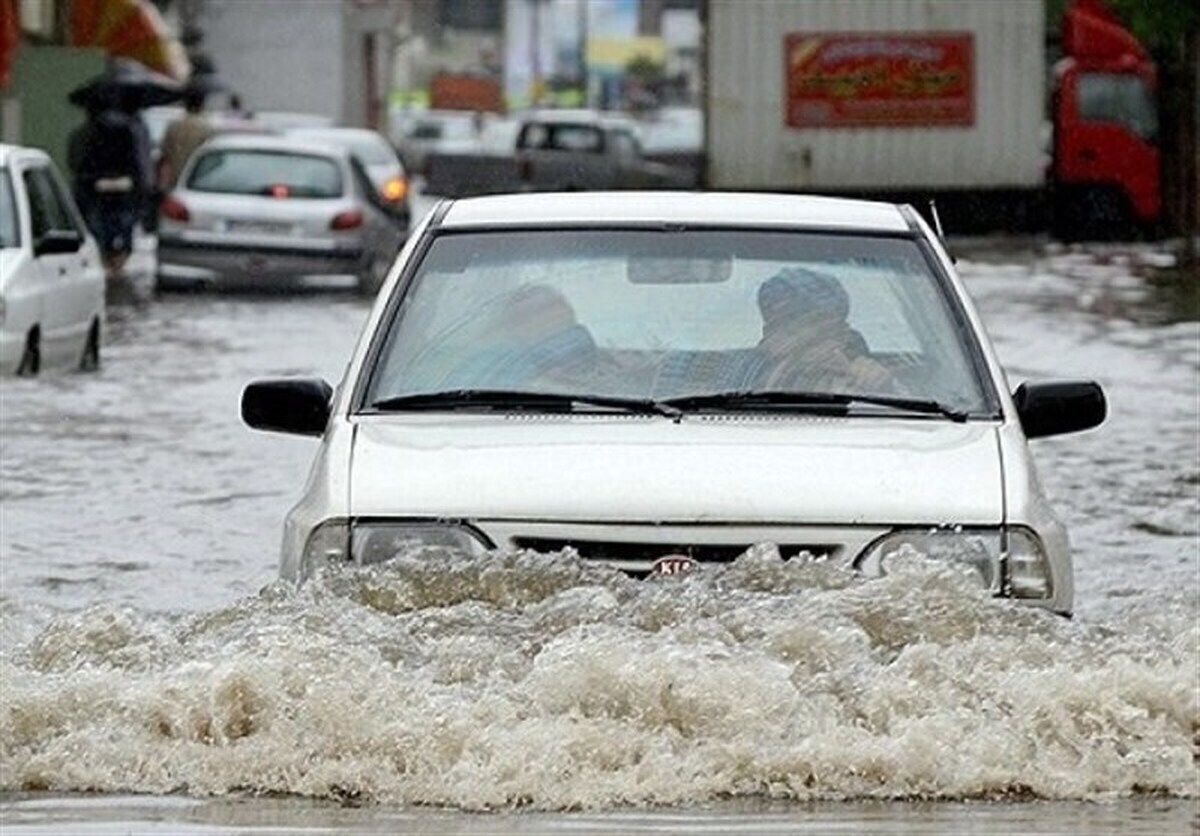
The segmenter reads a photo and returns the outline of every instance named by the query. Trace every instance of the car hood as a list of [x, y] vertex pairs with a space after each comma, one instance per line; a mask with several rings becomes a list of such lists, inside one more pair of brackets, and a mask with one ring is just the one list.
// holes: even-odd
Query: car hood
[[350, 478], [350, 508], [352, 515], [617, 522], [751, 522], [851, 524], [1000, 523], [1003, 515], [1001, 468], [994, 424], [892, 419], [774, 416], [686, 418], [678, 424], [664, 418], [629, 416], [453, 416], [447, 415], [366, 416], [357, 419]]

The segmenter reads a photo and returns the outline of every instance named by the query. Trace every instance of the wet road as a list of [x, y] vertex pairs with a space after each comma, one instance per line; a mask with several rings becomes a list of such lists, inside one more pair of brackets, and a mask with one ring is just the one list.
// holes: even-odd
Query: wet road
[[[1108, 390], [1112, 416], [1100, 432], [1037, 442], [1036, 454], [1047, 489], [1073, 533], [1077, 570], [1076, 622], [1046, 621], [1001, 606], [930, 608], [918, 593], [938, 581], [875, 590], [851, 603], [832, 593], [842, 579], [796, 577], [791, 595], [738, 598], [755, 583], [734, 575], [695, 590], [694, 610], [663, 614], [663, 602], [615, 577], [581, 576], [555, 564], [549, 589], [540, 568], [518, 567], [538, 594], [496, 593], [472, 567], [454, 567], [464, 586], [453, 603], [417, 600], [401, 612], [380, 603], [424, 586], [403, 572], [354, 587], [319, 586], [305, 599], [253, 596], [274, 577], [281, 516], [300, 491], [314, 445], [308, 440], [252, 433], [236, 417], [239, 388], [251, 377], [310, 373], [337, 380], [368, 310], [364, 301], [332, 292], [295, 297], [171, 295], [143, 309], [114, 311], [101, 373], [0, 382], [0, 659], [7, 694], [0, 694], [0, 787], [224, 793], [234, 789], [477, 807], [519, 799], [553, 809], [627, 802], [684, 805], [757, 786], [785, 798], [885, 795], [991, 796], [1001, 787], [1057, 799], [1104, 798], [1146, 789], [1190, 799], [1125, 802], [1098, 809], [1079, 805], [898, 806], [844, 809], [862, 827], [958, 830], [980, 817], [1021, 829], [1032, 818], [1061, 831], [1162, 832], [1187, 827], [1199, 789], [1190, 749], [1200, 715], [1197, 675], [1200, 551], [1200, 325], [1172, 320], [1133, 274], [1153, 249], [1092, 251], [976, 252], [959, 263], [1014, 384], [1025, 378], [1095, 377]], [[685, 703], [676, 715], [624, 724], [610, 711], [578, 739], [562, 722], [596, 714], [586, 701], [557, 703], [537, 688], [614, 681], [646, 668], [675, 683], [687, 671], [704, 694], [757, 683], [745, 704]], [[204, 827], [258, 827], [263, 819], [303, 826], [386, 830], [400, 825], [395, 807], [351, 814], [298, 802], [268, 812], [237, 802], [196, 807], [165, 802], [152, 814]], [[821, 701], [765, 724], [723, 725], [718, 718], [742, 711], [755, 718], [791, 691], [770, 691], [780, 659], [797, 664], [808, 659]], [[0, 820], [59, 833], [68, 803], [8, 796]], [[853, 747], [852, 727], [882, 708], [856, 702], [877, 686], [893, 719], [877, 728], [866, 760], [847, 765], [835, 752]], [[1032, 692], [1034, 718], [1020, 740], [996, 742], [1013, 719], [986, 726], [997, 705]], [[758, 816], [763, 830], [814, 827], [842, 818], [828, 806]], [[402, 766], [370, 742], [409, 740], [412, 733], [431, 737], [420, 763]], [[924, 736], [959, 739], [944, 772], [911, 748]], [[901, 682], [880, 684], [907, 663], [907, 679], [943, 700], [922, 714]], [[862, 611], [892, 613], [901, 638], [862, 633]], [[114, 800], [84, 818], [135, 822], [140, 801]], [[314, 732], [340, 717], [368, 722], [384, 713], [402, 727]], [[557, 777], [526, 785], [519, 776], [557, 751]], [[114, 705], [89, 713], [72, 705], [98, 690], [115, 694]], [[633, 761], [598, 765], [590, 747], [600, 741]], [[589, 827], [628, 829], [655, 821], [602, 816]], [[386, 683], [398, 702], [362, 702], [376, 683]], [[771, 633], [780, 621], [806, 625], [806, 640]], [[914, 660], [932, 647], [947, 658], [935, 673]], [[749, 668], [728, 667], [721, 654], [739, 644]], [[720, 809], [688, 825], [722, 829]], [[731, 636], [699, 651], [689, 635]], [[296, 669], [327, 690], [287, 684]], [[652, 777], [635, 764], [657, 764], [680, 774]], [[1064, 740], [1046, 724], [1068, 726], [1083, 738]], [[517, 738], [497, 739], [494, 725], [522, 729]], [[688, 744], [689, 721], [712, 745]], [[333, 715], [315, 710], [318, 697], [339, 708]], [[378, 783], [381, 769], [411, 780]], [[808, 786], [786, 783], [794, 774], [810, 774]], [[798, 735], [780, 752], [772, 737]], [[765, 561], [742, 572], [778, 572]], [[556, 734], [575, 749], [552, 750]], [[669, 626], [647, 637], [648, 620]]]

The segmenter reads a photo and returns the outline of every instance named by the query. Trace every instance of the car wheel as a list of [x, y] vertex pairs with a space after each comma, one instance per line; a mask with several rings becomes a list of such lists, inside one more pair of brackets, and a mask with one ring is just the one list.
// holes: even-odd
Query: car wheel
[[23, 354], [17, 369], [17, 374], [21, 376], [32, 376], [37, 375], [40, 369], [40, 333], [36, 327], [29, 332]]
[[365, 297], [373, 297], [378, 294], [386, 278], [391, 265], [389, 260], [376, 255], [358, 277], [358, 292]]
[[93, 372], [98, 370], [100, 366], [100, 329], [98, 320], [93, 320], [81, 359], [79, 369], [83, 372]]

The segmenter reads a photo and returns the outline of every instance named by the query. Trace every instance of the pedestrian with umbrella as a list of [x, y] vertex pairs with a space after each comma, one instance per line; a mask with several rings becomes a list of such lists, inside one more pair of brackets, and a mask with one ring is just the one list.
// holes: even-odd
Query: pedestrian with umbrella
[[106, 73], [91, 80], [70, 94], [70, 101], [86, 110], [87, 120], [71, 134], [69, 145], [69, 164], [72, 171], [75, 196], [89, 228], [98, 240], [106, 269], [111, 277], [120, 272], [133, 248], [134, 230], [137, 224], [153, 214], [155, 188], [148, 133], [137, 112], [141, 109], [177, 100], [182, 92], [177, 84], [132, 62], [118, 61]]

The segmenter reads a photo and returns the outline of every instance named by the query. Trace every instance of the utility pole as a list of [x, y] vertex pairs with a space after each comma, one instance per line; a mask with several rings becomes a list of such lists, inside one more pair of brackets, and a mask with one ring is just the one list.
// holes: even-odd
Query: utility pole
[[578, 0], [578, 10], [579, 66], [578, 70], [582, 91], [582, 104], [585, 108], [590, 106], [590, 89], [587, 58], [589, 16], [588, 0]]

